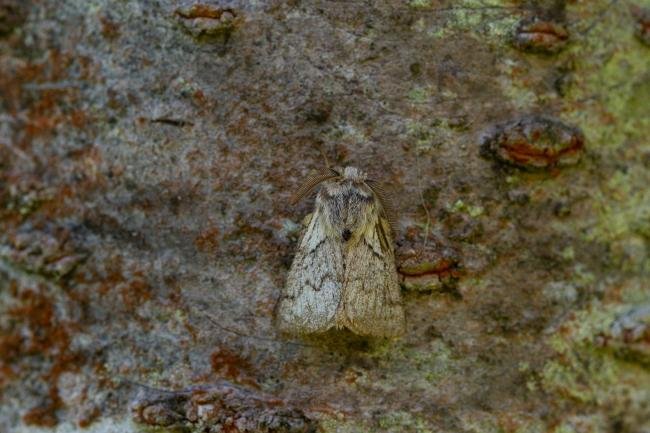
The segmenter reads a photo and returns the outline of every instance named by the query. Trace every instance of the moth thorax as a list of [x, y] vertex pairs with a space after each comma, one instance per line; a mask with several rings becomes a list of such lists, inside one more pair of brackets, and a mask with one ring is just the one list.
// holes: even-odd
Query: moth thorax
[[364, 172], [356, 167], [349, 166], [344, 168], [343, 177], [350, 180], [357, 181], [364, 181], [366, 180], [366, 176]]

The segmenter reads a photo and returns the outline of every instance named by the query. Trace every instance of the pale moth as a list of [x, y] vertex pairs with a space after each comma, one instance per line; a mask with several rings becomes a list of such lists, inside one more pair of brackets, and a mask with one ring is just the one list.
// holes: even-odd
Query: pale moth
[[395, 264], [391, 222], [392, 211], [382, 188], [362, 171], [354, 167], [346, 167], [342, 173], [332, 169], [310, 177], [291, 199], [294, 203], [311, 192], [317, 185], [322, 184], [316, 198], [314, 212], [305, 218], [305, 225], [296, 254], [290, 269], [284, 291], [279, 303], [277, 317], [281, 331], [295, 334], [321, 333], [332, 328], [346, 328], [357, 334], [367, 336], [395, 337], [404, 333], [405, 318]]

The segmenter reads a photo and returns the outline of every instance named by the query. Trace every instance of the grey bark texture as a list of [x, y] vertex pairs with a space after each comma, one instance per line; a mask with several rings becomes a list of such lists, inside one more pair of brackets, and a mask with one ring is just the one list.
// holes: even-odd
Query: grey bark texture
[[[405, 0], [347, 1], [0, 0], [0, 432], [134, 432], [146, 430], [206, 432], [650, 432], [650, 17], [648, 1]], [[407, 323], [405, 336], [397, 339], [364, 338], [342, 330], [304, 338], [282, 336], [275, 324], [274, 312], [294, 254], [302, 220], [314, 204], [311, 198], [291, 207], [288, 200], [309, 174], [326, 166], [326, 159], [334, 166], [356, 165], [388, 188], [396, 208], [396, 260]]]

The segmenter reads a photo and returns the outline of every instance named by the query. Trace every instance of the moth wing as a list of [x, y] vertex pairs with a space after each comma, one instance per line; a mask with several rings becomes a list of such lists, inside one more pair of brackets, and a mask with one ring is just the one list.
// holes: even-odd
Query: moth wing
[[378, 216], [376, 222], [364, 235], [346, 254], [341, 307], [337, 317], [337, 324], [348, 328], [355, 333], [362, 335], [392, 337], [402, 335], [405, 331], [405, 316], [401, 300], [400, 289], [397, 276], [392, 242], [389, 235], [390, 227], [387, 220]]
[[284, 292], [279, 304], [278, 315], [279, 327], [283, 331], [295, 334], [302, 334], [324, 332], [334, 325], [336, 312], [340, 302], [343, 271], [343, 259], [340, 243], [327, 236], [320, 211], [316, 211], [312, 216], [302, 237], [295, 257], [289, 272]]

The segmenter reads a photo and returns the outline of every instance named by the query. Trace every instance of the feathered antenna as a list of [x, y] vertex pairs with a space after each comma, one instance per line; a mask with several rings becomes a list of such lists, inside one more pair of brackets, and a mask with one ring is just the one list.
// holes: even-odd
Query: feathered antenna
[[319, 172], [308, 177], [298, 190], [291, 196], [290, 200], [290, 204], [294, 205], [304, 197], [313, 191], [314, 188], [324, 181], [340, 176], [338, 172], [330, 168], [328, 168], [324, 171]]
[[377, 196], [384, 210], [386, 218], [388, 221], [394, 236], [397, 232], [397, 213], [396, 209], [394, 205], [394, 200], [391, 194], [387, 192], [381, 184], [376, 181], [368, 179], [366, 183], [372, 190]]
[[319, 146], [319, 150], [325, 162], [326, 167], [327, 169], [331, 169], [331, 164], [330, 166], [329, 161], [326, 154], [321, 146], [320, 148]]

